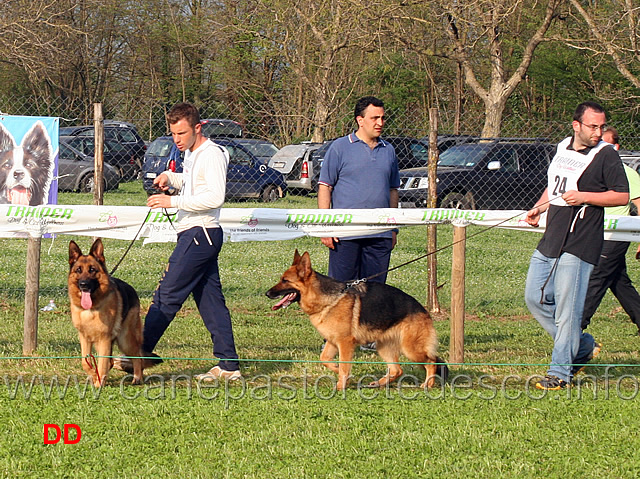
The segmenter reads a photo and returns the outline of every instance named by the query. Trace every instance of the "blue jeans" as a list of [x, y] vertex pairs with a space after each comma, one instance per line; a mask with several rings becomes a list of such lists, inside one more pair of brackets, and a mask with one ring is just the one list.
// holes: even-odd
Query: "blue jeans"
[[[525, 299], [528, 307], [534, 317], [553, 339], [554, 343], [550, 367], [546, 373], [568, 382], [572, 380], [571, 365], [586, 363], [595, 345], [594, 339], [590, 334], [581, 332], [581, 322], [590, 275], [594, 266], [569, 253], [562, 253], [559, 258], [546, 257], [536, 250], [531, 257], [525, 288]], [[548, 278], [543, 294], [541, 290]]]

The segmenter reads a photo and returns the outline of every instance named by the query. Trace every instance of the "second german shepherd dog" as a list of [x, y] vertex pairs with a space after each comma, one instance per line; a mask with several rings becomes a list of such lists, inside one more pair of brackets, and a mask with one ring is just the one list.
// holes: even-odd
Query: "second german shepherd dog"
[[[140, 304], [138, 296], [133, 287], [121, 280], [110, 276], [106, 268], [103, 243], [98, 237], [93, 244], [88, 255], [84, 255], [76, 243], [71, 240], [69, 246], [69, 263], [68, 290], [72, 320], [73, 324], [78, 331], [83, 359], [82, 364], [84, 370], [92, 379], [96, 388], [104, 385], [108, 374], [113, 365], [112, 354], [113, 343], [117, 342], [118, 346], [122, 353], [132, 358], [134, 368], [133, 375], [133, 384], [140, 384], [143, 378], [141, 353], [142, 337], [142, 323], [140, 317]], [[95, 370], [89, 360], [94, 345], [98, 358]]]
[[[366, 282], [351, 286], [316, 272], [312, 268], [308, 252], [301, 256], [296, 248], [293, 264], [284, 273], [278, 283], [265, 293], [270, 299], [283, 298], [271, 308], [275, 310], [297, 301], [302, 309], [309, 317], [312, 324], [327, 341], [320, 358], [325, 366], [338, 374], [337, 389], [346, 388], [356, 345], [375, 342], [378, 353], [387, 364], [387, 374], [378, 380], [371, 383], [370, 387], [381, 387], [403, 375], [398, 362], [401, 352], [412, 362], [425, 364], [426, 378], [421, 387], [432, 387], [435, 383], [435, 376], [439, 372], [442, 380], [446, 380], [447, 367], [437, 355], [437, 338], [431, 317], [417, 300], [397, 288], [382, 283]], [[340, 363], [336, 364], [334, 360], [337, 352]]]

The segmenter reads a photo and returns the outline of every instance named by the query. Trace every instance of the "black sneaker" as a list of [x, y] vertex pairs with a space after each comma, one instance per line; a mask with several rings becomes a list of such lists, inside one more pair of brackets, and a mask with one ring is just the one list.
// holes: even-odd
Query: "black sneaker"
[[374, 342], [369, 342], [371, 343], [367, 343], [360, 345], [360, 350], [366, 352], [377, 352], [376, 345], [376, 343]]
[[565, 388], [569, 385], [567, 382], [556, 377], [547, 375], [545, 378], [536, 383], [536, 388], [543, 390], [560, 390]]
[[[599, 342], [595, 342], [594, 347], [591, 353], [587, 359], [587, 363], [596, 357], [601, 352], [602, 346]], [[579, 364], [572, 366], [571, 372], [572, 376], [574, 376], [584, 371], [587, 364]]]
[[[134, 372], [132, 360], [128, 357], [124, 356], [120, 356], [113, 359], [113, 368], [132, 374]], [[143, 358], [143, 368], [151, 367], [151, 366], [162, 363], [164, 361], [157, 354], [153, 353], [142, 352], [141, 354]]]

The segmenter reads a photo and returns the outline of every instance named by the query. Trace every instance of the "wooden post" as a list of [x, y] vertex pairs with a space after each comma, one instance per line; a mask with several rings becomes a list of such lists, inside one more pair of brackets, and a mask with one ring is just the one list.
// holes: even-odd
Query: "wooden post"
[[[428, 174], [428, 189], [427, 208], [435, 208], [437, 204], [437, 191], [436, 176], [437, 164], [439, 157], [437, 142], [438, 128], [438, 108], [429, 108], [429, 120], [430, 124], [429, 137]], [[427, 300], [428, 310], [433, 313], [440, 313], [440, 307], [437, 295], [437, 257], [435, 253], [429, 256], [427, 261], [428, 267], [428, 281]], [[427, 225], [427, 252], [435, 252], [437, 248], [437, 225]]]
[[451, 330], [450, 341], [449, 362], [454, 363], [460, 363], [464, 362], [464, 328], [465, 306], [465, 273], [466, 251], [466, 227], [454, 226], [454, 233], [453, 237], [454, 243], [452, 255], [451, 311], [450, 326]]
[[95, 168], [94, 173], [94, 205], [102, 205], [104, 196], [103, 174], [104, 156], [104, 126], [102, 108], [102, 103], [94, 103], [94, 144], [95, 148], [94, 161]]
[[40, 263], [41, 241], [41, 237], [35, 238], [29, 237], [28, 242], [26, 268], [25, 291], [24, 324], [23, 351], [25, 355], [33, 353], [37, 347], [38, 312], [39, 280]]

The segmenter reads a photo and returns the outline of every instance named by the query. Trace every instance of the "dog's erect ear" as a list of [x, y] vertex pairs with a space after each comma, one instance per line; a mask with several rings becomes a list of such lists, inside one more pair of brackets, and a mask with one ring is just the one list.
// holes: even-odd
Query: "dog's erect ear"
[[306, 279], [306, 278], [310, 277], [313, 272], [310, 259], [309, 253], [305, 252], [299, 259], [297, 266], [298, 275], [302, 278]]
[[100, 238], [97, 238], [91, 247], [89, 254], [98, 260], [100, 263], [105, 264], [104, 249], [103, 243]]
[[299, 253], [297, 248], [296, 247], [294, 254], [294, 258], [293, 263], [294, 265], [298, 263], [299, 262], [301, 257]]
[[76, 241], [71, 240], [69, 244], [69, 262], [70, 266], [74, 266], [72, 265], [77, 261], [80, 256], [82, 256], [82, 252], [79, 247], [75, 242]]
[[24, 137], [21, 144], [24, 149], [30, 152], [40, 165], [40, 166], [46, 170], [50, 169], [51, 163], [52, 149], [48, 133], [44, 125], [41, 121], [37, 121]]
[[8, 151], [14, 149], [17, 145], [13, 137], [9, 131], [5, 127], [1, 122], [0, 125], [0, 152]]

